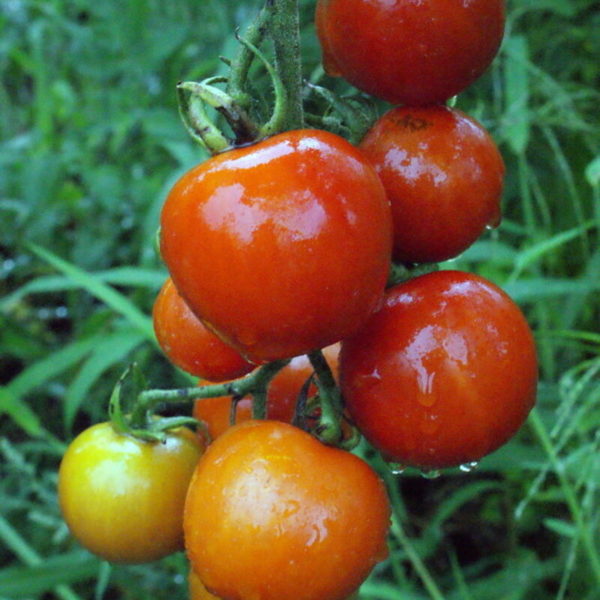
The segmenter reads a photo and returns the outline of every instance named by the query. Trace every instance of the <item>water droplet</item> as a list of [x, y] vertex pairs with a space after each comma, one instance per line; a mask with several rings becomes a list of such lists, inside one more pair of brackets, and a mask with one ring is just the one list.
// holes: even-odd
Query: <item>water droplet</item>
[[398, 463], [390, 463], [389, 462], [388, 467], [392, 475], [397, 476], [398, 476], [404, 473], [406, 469], [406, 466], [402, 464]]
[[459, 466], [460, 471], [467, 473], [469, 473], [476, 469], [479, 463], [477, 461], [473, 461], [473, 462], [464, 463]]
[[426, 478], [427, 479], [434, 479], [438, 478], [441, 474], [440, 470], [436, 469], [422, 469], [421, 472], [422, 477]]

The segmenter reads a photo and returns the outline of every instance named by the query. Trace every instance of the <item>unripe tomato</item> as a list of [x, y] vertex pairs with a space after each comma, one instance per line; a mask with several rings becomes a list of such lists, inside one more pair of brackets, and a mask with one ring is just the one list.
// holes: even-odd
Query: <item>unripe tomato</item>
[[[312, 366], [309, 359], [305, 354], [292, 359], [270, 382], [267, 392], [267, 419], [291, 423], [295, 412], [296, 402], [304, 384], [313, 372]], [[205, 398], [197, 400], [194, 405], [193, 416], [206, 424], [210, 438], [214, 440], [230, 427], [231, 396], [226, 396], [211, 398]], [[236, 424], [252, 418], [252, 400], [249, 396], [240, 400], [236, 408]], [[339, 343], [323, 349], [323, 353], [335, 376], [337, 376], [338, 365]], [[309, 390], [309, 394], [314, 394], [317, 387], [313, 384]]]
[[322, 46], [325, 67], [329, 74], [342, 76], [359, 89], [395, 104], [424, 105], [441, 103], [465, 89], [483, 73], [496, 55], [503, 36], [505, 16], [503, 0], [395, 0], [318, 0], [316, 15], [317, 32]]
[[505, 443], [522, 425], [535, 401], [537, 377], [537, 362], [534, 341], [528, 324], [516, 304], [497, 286], [476, 275], [455, 271], [440, 271], [415, 278], [388, 290], [384, 306], [359, 333], [343, 342], [340, 357], [340, 380], [349, 413], [364, 436], [391, 461], [431, 469], [455, 466], [476, 461]]
[[297, 356], [336, 342], [354, 332], [380, 304], [388, 274], [391, 249], [391, 211], [378, 175], [361, 152], [339, 136], [315, 129], [284, 132], [251, 146], [235, 149], [212, 158], [188, 172], [173, 186], [162, 212], [161, 251], [176, 286], [190, 308], [222, 338], [253, 363]]
[[390, 508], [385, 489], [380, 479], [365, 462], [348, 452], [324, 445], [308, 434], [290, 425], [272, 421], [249, 421], [230, 428], [209, 447], [193, 476], [186, 501], [184, 518], [185, 544], [192, 566], [208, 590], [225, 600], [243, 600], [254, 598], [264, 600], [343, 600], [359, 586], [377, 562], [387, 556], [386, 539], [390, 518]]
[[203, 449], [197, 438], [190, 430], [183, 428], [168, 432], [165, 443], [150, 443], [116, 433], [110, 423], [101, 423], [84, 430], [70, 445], [62, 460], [59, 472], [58, 492], [62, 514], [74, 537], [91, 552], [109, 561], [119, 563], [141, 563], [154, 561], [183, 548], [182, 516], [187, 486]]
[[226, 344], [207, 328], [192, 312], [178, 292], [172, 280], [168, 278], [159, 292], [153, 308], [153, 325], [159, 345], [172, 363], [191, 374], [213, 382], [218, 382], [234, 379], [248, 373], [256, 367], [249, 363], [235, 350]]
[[500, 203], [505, 169], [503, 159], [491, 137], [480, 124], [460, 111], [441, 106], [424, 108], [395, 108], [379, 119], [362, 140], [360, 148], [372, 162], [381, 178], [392, 207], [394, 230], [393, 259], [402, 262], [436, 262], [455, 257], [471, 245], [486, 228], [500, 224]]

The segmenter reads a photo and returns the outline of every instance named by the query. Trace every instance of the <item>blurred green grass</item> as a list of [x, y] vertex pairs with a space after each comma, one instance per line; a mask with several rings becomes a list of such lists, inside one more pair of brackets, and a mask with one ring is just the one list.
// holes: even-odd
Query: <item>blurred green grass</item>
[[[147, 567], [109, 567], [79, 548], [69, 537], [56, 505], [56, 469], [64, 446], [81, 428], [105, 418], [107, 398], [119, 373], [136, 360], [157, 386], [166, 387], [182, 381], [154, 348], [149, 318], [152, 301], [166, 273], [153, 247], [159, 211], [169, 186], [187, 168], [206, 156], [189, 140], [177, 116], [175, 82], [224, 72], [218, 57], [235, 53], [234, 29], [247, 23], [259, 2], [123, 0], [101, 3], [84, 0], [0, 0], [0, 517], [0, 599], [185, 599], [186, 558], [179, 554]], [[475, 271], [500, 284], [522, 306], [535, 332], [542, 366], [538, 406], [520, 435], [469, 473], [449, 472], [432, 481], [410, 471], [396, 477], [379, 465], [390, 486], [395, 510], [390, 555], [361, 589], [361, 600], [449, 599], [454, 600], [592, 600], [600, 597], [599, 499], [600, 391], [600, 111], [600, 12], [596, 0], [517, 0], [511, 2], [503, 49], [487, 75], [459, 97], [457, 106], [484, 122], [501, 147], [507, 166], [503, 224], [446, 267]], [[312, 21], [313, 2], [302, 1], [305, 76], [345, 94], [351, 89], [322, 75]], [[259, 67], [252, 73], [257, 93], [268, 95], [265, 74]]]

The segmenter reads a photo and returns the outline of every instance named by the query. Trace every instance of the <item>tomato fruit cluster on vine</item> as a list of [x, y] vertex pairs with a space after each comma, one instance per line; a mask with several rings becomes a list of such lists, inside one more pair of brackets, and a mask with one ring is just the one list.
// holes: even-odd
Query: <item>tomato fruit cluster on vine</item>
[[[153, 320], [158, 343], [171, 363], [199, 379], [195, 391], [183, 390], [194, 401], [193, 416], [203, 425], [195, 436], [186, 428], [167, 431], [157, 444], [116, 432], [106, 423], [84, 432], [71, 444], [60, 470], [60, 498], [65, 519], [79, 542], [110, 561], [129, 562], [155, 560], [184, 546], [191, 563], [190, 586], [192, 597], [231, 600], [346, 600], [356, 591], [378, 561], [385, 559], [391, 508], [382, 482], [368, 463], [343, 448], [358, 430], [387, 461], [428, 470], [471, 464], [501, 446], [519, 429], [536, 400], [537, 362], [533, 336], [519, 308], [499, 287], [475, 274], [444, 270], [411, 277], [414, 267], [454, 258], [475, 242], [485, 229], [498, 226], [505, 164], [489, 133], [475, 119], [443, 103], [482, 75], [498, 49], [504, 26], [504, 5], [498, 0], [395, 2], [356, 0], [318, 0], [315, 20], [327, 71], [344, 77], [361, 90], [397, 105], [376, 120], [357, 147], [330, 131], [296, 128], [215, 155], [184, 174], [171, 189], [161, 213], [160, 251], [170, 274], [154, 303]], [[401, 265], [406, 278], [390, 283], [392, 264]], [[156, 491], [154, 483], [166, 477], [170, 487]], [[261, 378], [274, 363], [280, 371]], [[104, 506], [105, 518], [92, 524]]]

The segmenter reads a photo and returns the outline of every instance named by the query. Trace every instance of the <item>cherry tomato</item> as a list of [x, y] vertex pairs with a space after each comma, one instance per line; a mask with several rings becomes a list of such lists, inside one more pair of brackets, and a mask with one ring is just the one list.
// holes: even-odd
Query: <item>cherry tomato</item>
[[431, 469], [454, 466], [476, 461], [505, 443], [522, 425], [535, 401], [537, 377], [537, 362], [534, 341], [528, 325], [516, 304], [494, 284], [476, 275], [455, 271], [440, 271], [415, 278], [388, 290], [384, 306], [359, 333], [342, 343], [340, 358], [340, 380], [348, 411], [365, 437], [391, 461]]
[[161, 251], [176, 286], [192, 310], [222, 338], [253, 363], [301, 355], [336, 342], [354, 332], [380, 304], [388, 274], [391, 251], [391, 211], [379, 178], [363, 154], [342, 138], [324, 131], [302, 130], [283, 133], [248, 147], [236, 149], [212, 158], [185, 174], [172, 188], [162, 212]]
[[444, 107], [395, 108], [379, 119], [361, 142], [360, 147], [371, 160], [381, 178], [392, 207], [394, 227], [393, 257], [400, 262], [437, 262], [457, 256], [474, 242], [487, 226], [497, 226], [500, 221], [500, 205], [505, 167], [502, 157], [491, 137], [481, 125], [460, 111]]
[[[306, 354], [292, 359], [271, 381], [267, 393], [267, 419], [291, 423], [293, 418], [298, 397], [304, 384], [313, 372], [312, 366]], [[193, 414], [195, 418], [204, 422], [207, 426], [210, 439], [214, 440], [230, 427], [231, 396], [199, 399], [195, 402]], [[252, 401], [251, 397], [245, 397], [238, 404], [236, 408], [236, 424], [252, 418]], [[324, 349], [323, 353], [335, 376], [337, 376], [339, 344], [335, 344]], [[309, 394], [314, 394], [317, 387], [313, 385], [309, 390]]]
[[467, 1], [447, 0], [348, 0], [318, 0], [316, 15], [317, 32], [322, 46], [325, 68], [329, 74], [342, 76], [359, 89], [395, 104], [424, 105], [441, 103], [465, 89], [485, 71], [497, 53], [503, 34], [505, 17], [504, 0], [471, 0]]
[[223, 342], [196, 317], [179, 294], [172, 280], [168, 278], [161, 289], [153, 307], [153, 321], [155, 333], [160, 346], [171, 362], [187, 372], [213, 382], [219, 382], [237, 378], [253, 370], [256, 366], [249, 363], [235, 350]]
[[390, 518], [390, 508], [384, 486], [373, 470], [362, 460], [343, 450], [325, 446], [305, 432], [290, 425], [274, 421], [249, 421], [230, 428], [210, 446], [196, 469], [187, 495], [184, 517], [185, 543], [192, 566], [210, 592], [226, 600], [258, 599], [265, 600], [342, 600], [352, 593], [363, 581], [376, 563], [387, 555], [386, 539]]
[[60, 466], [58, 489], [60, 505], [65, 520], [75, 538], [91, 552], [111, 562], [124, 563], [142, 563], [156, 560], [181, 549], [183, 544], [182, 515], [187, 487], [203, 448], [190, 430], [183, 428], [168, 433], [165, 443], [150, 443], [116, 433], [110, 423], [100, 423], [85, 430], [70, 444]]

